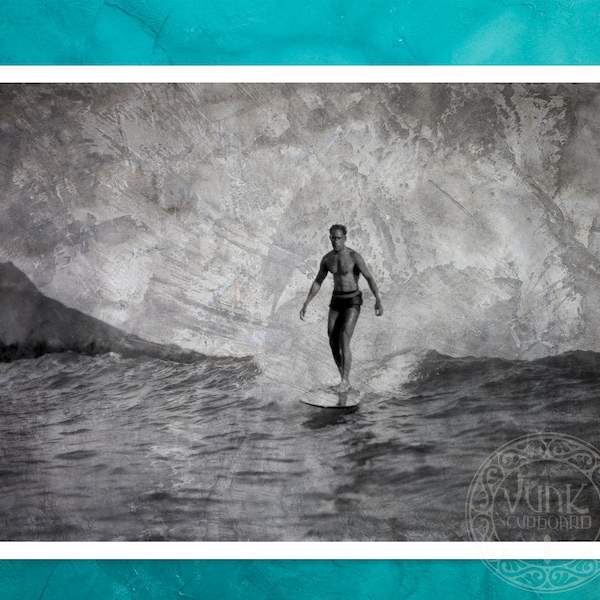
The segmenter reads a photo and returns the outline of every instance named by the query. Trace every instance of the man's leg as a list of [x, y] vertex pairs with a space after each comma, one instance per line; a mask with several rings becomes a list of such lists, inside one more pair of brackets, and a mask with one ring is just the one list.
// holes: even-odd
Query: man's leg
[[333, 357], [337, 367], [342, 376], [342, 361], [340, 343], [341, 320], [339, 312], [331, 309], [330, 308], [328, 322], [328, 333], [330, 345]]
[[339, 338], [340, 342], [341, 362], [341, 366], [340, 370], [342, 377], [342, 383], [338, 391], [347, 391], [351, 388], [349, 378], [352, 362], [352, 355], [350, 349], [350, 343], [360, 312], [360, 306], [353, 306], [344, 311], [340, 316], [341, 324], [341, 329]]

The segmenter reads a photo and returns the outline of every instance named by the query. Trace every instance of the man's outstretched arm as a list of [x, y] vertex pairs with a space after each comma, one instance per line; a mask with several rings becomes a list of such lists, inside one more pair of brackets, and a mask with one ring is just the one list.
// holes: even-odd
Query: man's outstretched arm
[[383, 315], [383, 309], [377, 286], [364, 260], [360, 254], [355, 253], [354, 259], [357, 266], [360, 272], [363, 276], [367, 282], [376, 300], [375, 305], [375, 311], [377, 317]]
[[314, 282], [312, 284], [307, 297], [300, 312], [300, 317], [303, 321], [305, 318], [306, 310], [308, 305], [312, 299], [316, 296], [320, 289], [323, 281], [327, 275], [327, 270], [325, 266], [323, 261], [322, 261], [317, 275]]

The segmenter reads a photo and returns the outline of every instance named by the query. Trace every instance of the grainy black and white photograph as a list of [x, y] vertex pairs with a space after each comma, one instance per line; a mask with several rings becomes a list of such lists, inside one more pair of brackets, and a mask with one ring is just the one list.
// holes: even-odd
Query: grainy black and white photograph
[[0, 540], [9, 541], [342, 541], [595, 540], [600, 531], [600, 197], [600, 86], [591, 84], [216, 84], [60, 84], [0, 85]]

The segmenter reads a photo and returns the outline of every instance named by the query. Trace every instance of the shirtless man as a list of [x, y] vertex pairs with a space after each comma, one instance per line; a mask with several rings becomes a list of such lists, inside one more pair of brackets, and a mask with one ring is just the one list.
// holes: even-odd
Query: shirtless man
[[343, 225], [335, 224], [330, 229], [330, 239], [333, 249], [321, 261], [318, 273], [311, 287], [306, 300], [300, 312], [300, 318], [304, 320], [308, 304], [318, 293], [322, 283], [329, 272], [333, 275], [334, 289], [330, 307], [328, 322], [328, 333], [332, 354], [342, 379], [341, 384], [336, 388], [338, 392], [346, 392], [350, 390], [349, 377], [352, 359], [350, 343], [362, 304], [362, 293], [358, 287], [359, 275], [363, 275], [375, 297], [375, 315], [380, 316], [384, 313], [376, 284], [360, 254], [345, 246], [347, 229]]

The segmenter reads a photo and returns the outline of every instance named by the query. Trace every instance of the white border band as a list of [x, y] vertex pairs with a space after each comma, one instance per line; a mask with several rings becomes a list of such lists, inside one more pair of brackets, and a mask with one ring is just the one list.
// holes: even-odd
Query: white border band
[[246, 67], [230, 66], [48, 66], [0, 66], [0, 83], [169, 83], [192, 82], [233, 83], [300, 83], [304, 82], [325, 83], [386, 83], [390, 82], [421, 83], [600, 83], [600, 67], [562, 66], [525, 67], [521, 66], [458, 66], [442, 67], [420, 66], [322, 66], [252, 66]]
[[585, 542], [566, 542], [549, 544], [533, 542], [489, 542], [478, 544], [467, 542], [207, 542], [0, 542], [0, 560], [15, 559], [121, 560], [173, 559], [184, 560], [240, 560], [244, 559], [275, 560], [283, 559], [306, 560], [488, 560], [600, 560], [600, 544], [592, 544]]

